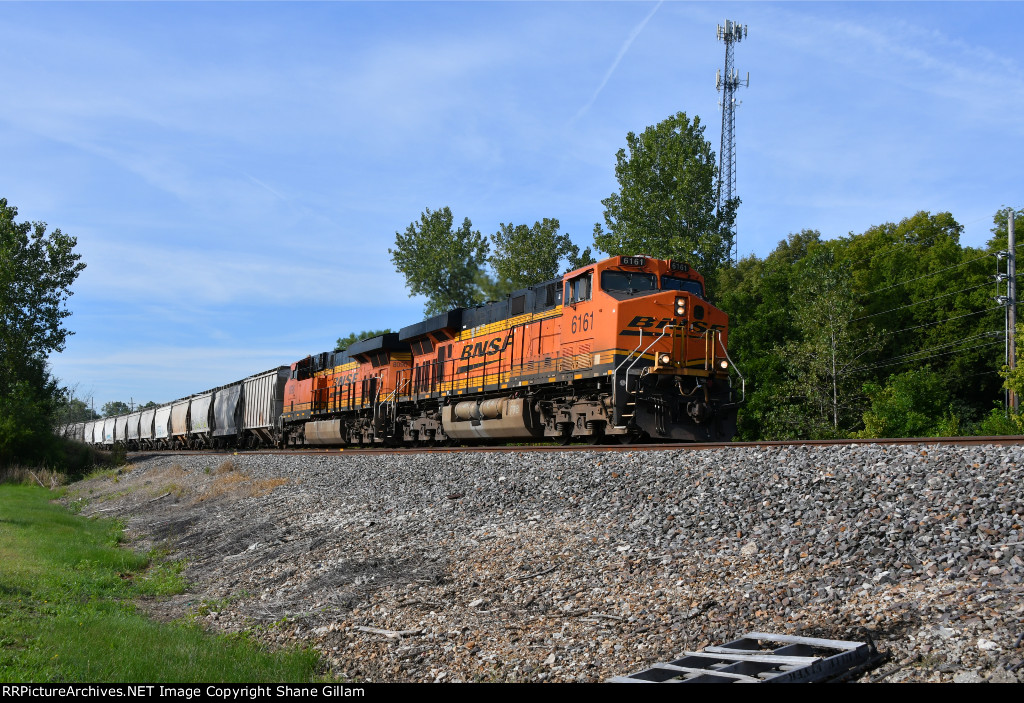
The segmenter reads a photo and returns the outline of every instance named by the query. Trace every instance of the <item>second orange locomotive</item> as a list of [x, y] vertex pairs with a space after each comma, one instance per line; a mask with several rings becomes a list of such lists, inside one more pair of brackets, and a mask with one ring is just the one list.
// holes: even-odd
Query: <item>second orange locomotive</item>
[[361, 341], [343, 350], [322, 353], [292, 364], [285, 390], [281, 426], [285, 443], [295, 445], [395, 444], [479, 440], [491, 442], [553, 439], [563, 444], [577, 438], [589, 441], [707, 441], [732, 439], [737, 415], [729, 375], [727, 315], [706, 300], [703, 277], [685, 263], [624, 255], [605, 260], [510, 294], [506, 300], [450, 311], [391, 333]]

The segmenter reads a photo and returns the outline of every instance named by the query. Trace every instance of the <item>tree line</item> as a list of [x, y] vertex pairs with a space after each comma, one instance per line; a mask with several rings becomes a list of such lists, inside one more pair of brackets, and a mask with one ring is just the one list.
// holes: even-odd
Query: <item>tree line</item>
[[995, 215], [991, 239], [981, 249], [960, 244], [963, 228], [950, 213], [917, 212], [896, 223], [887, 223], [831, 240], [823, 240], [819, 232], [808, 230], [790, 235], [763, 259], [751, 256], [722, 271], [718, 304], [730, 314], [730, 352], [749, 381], [747, 400], [740, 414], [739, 439], [937, 436], [1016, 433], [1015, 427], [1002, 405], [1005, 309], [996, 301], [996, 264], [1007, 245], [1005, 209]]

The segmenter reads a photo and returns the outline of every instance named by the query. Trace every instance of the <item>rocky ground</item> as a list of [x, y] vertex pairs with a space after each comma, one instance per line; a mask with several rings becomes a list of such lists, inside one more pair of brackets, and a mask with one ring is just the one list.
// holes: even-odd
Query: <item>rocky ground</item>
[[156, 546], [187, 562], [188, 593], [146, 606], [158, 617], [195, 617], [220, 630], [248, 630], [275, 644], [303, 642], [318, 648], [336, 676], [365, 681], [602, 681], [755, 631], [862, 640], [872, 638], [892, 659], [859, 680], [1024, 682], [1024, 497], [1024, 447], [850, 445], [608, 453], [587, 452], [284, 456], [141, 456], [118, 475], [73, 485], [66, 501], [79, 503], [83, 513], [121, 516], [136, 549]]

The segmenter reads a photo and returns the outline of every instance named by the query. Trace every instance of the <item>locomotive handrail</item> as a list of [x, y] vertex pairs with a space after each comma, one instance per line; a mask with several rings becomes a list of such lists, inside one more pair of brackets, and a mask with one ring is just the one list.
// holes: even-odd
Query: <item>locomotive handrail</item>
[[741, 380], [741, 398], [739, 402], [741, 403], [745, 402], [745, 379], [731, 358], [726, 347], [721, 338], [722, 334], [722, 330], [715, 330], [719, 344], [721, 347], [732, 369], [736, 371]]
[[392, 402], [396, 403], [398, 394], [400, 393], [401, 389], [410, 384], [410, 379], [407, 378], [399, 384], [392, 392], [385, 396], [383, 400], [380, 401], [381, 404]]
[[380, 406], [383, 406], [391, 402], [392, 430], [393, 432], [397, 426], [397, 414], [396, 410], [399, 392], [407, 385], [411, 384], [411, 378], [405, 378], [396, 385], [395, 389], [380, 401]]
[[[633, 358], [633, 354], [637, 352], [642, 344], [643, 327], [640, 330], [640, 341], [637, 346], [619, 365], [613, 372], [613, 389], [612, 393], [613, 409], [618, 407], [616, 403], [618, 386], [617, 373], [619, 368], [628, 361]], [[628, 393], [628, 384], [629, 372], [633, 367], [643, 356], [643, 355], [659, 341], [665, 337], [668, 329], [674, 329], [679, 325], [665, 325], [662, 329], [662, 333], [656, 338], [635, 358], [626, 371], [626, 388]], [[624, 425], [614, 427], [625, 427]]]
[[629, 373], [633, 366], [641, 359], [643, 355], [659, 341], [665, 337], [668, 329], [673, 329], [681, 325], [673, 325], [667, 324], [662, 329], [662, 333], [646, 347], [627, 369], [626, 375], [627, 377], [627, 390], [628, 388], [628, 379]]
[[[633, 357], [633, 354], [637, 352], [643, 343], [643, 327], [638, 330], [640, 335], [638, 344], [636, 348], [626, 356], [612, 372], [612, 403], [613, 413], [616, 412], [617, 407], [618, 379], [618, 373], [620, 368]], [[623, 426], [615, 426], [618, 427], [625, 427]], [[628, 379], [627, 384], [628, 387]]]
[[640, 338], [637, 347], [631, 352], [627, 356], [613, 371], [613, 379], [617, 377], [617, 373], [622, 366], [624, 364], [631, 359], [633, 355], [640, 347], [643, 343], [643, 328], [640, 328], [639, 331]]

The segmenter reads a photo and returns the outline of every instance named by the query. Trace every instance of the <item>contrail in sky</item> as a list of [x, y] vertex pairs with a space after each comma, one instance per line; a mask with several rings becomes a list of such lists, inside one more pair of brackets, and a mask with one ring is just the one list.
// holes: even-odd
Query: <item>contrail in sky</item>
[[660, 0], [646, 17], [633, 29], [625, 42], [620, 49], [614, 61], [607, 71], [602, 81], [590, 99], [577, 113], [574, 117], [573, 121], [579, 119], [593, 104], [634, 41], [661, 6], [665, 0]]

